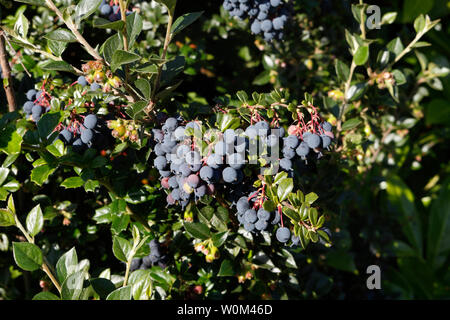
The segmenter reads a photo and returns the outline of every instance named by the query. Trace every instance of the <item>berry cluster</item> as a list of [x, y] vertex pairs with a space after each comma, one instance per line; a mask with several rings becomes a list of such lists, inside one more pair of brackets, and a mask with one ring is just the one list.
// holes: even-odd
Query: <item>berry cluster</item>
[[112, 129], [111, 133], [114, 138], [118, 138], [122, 141], [128, 140], [132, 142], [136, 142], [139, 141], [139, 132], [140, 128], [134, 121], [130, 120], [120, 119], [115, 120], [111, 120], [107, 122], [108, 129]]
[[283, 139], [283, 146], [282, 150], [283, 156], [280, 160], [280, 166], [282, 170], [289, 172], [293, 170], [293, 163], [297, 160], [320, 159], [323, 155], [323, 151], [324, 149], [328, 150], [333, 140], [334, 136], [332, 132], [332, 125], [326, 121], [322, 121], [316, 110], [312, 105], [311, 120], [306, 123], [303, 118], [303, 114], [299, 113], [297, 123], [290, 126], [288, 130], [288, 136]]
[[105, 122], [94, 114], [90, 114], [85, 116], [80, 116], [83, 120], [82, 122], [75, 119], [71, 120], [69, 125], [65, 126], [61, 124], [55, 129], [60, 131], [58, 138], [66, 145], [71, 145], [73, 150], [76, 152], [82, 152], [88, 148], [105, 149], [105, 146], [110, 144], [109, 138], [111, 136]]
[[264, 191], [264, 185], [263, 187], [252, 193], [248, 196], [241, 197], [236, 204], [237, 214], [239, 222], [243, 225], [244, 229], [255, 234], [262, 231], [271, 231], [275, 225], [279, 226], [275, 234], [278, 241], [282, 243], [287, 243], [290, 239], [292, 243], [291, 247], [300, 245], [300, 239], [293, 233], [291, 233], [290, 229], [284, 226], [282, 218], [283, 216], [281, 207], [277, 207], [276, 210], [269, 212], [262, 207], [265, 200]]
[[133, 259], [131, 263], [130, 270], [132, 272], [139, 269], [145, 270], [150, 268], [153, 266], [158, 266], [164, 269], [167, 267], [167, 255], [164, 254], [163, 249], [158, 241], [155, 239], [149, 243], [150, 251], [149, 255], [142, 258], [137, 258]]
[[23, 110], [27, 117], [28, 118], [35, 122], [38, 122], [42, 115], [47, 112], [51, 110], [50, 103], [51, 98], [44, 88], [38, 92], [34, 89], [30, 89], [26, 94], [27, 101], [23, 104]]
[[76, 82], [84, 87], [89, 83], [91, 90], [95, 91], [101, 88], [103, 92], [111, 92], [112, 88], [119, 88], [122, 84], [122, 80], [118, 77], [113, 75], [113, 73], [105, 67], [105, 65], [100, 61], [88, 61], [87, 63], [82, 65], [82, 70], [85, 74], [85, 76], [80, 76]]
[[[154, 149], [156, 156], [154, 163], [160, 174], [162, 187], [169, 191], [166, 200], [169, 205], [180, 204], [184, 209], [192, 199], [198, 200], [206, 194], [213, 195], [219, 194], [236, 206], [238, 220], [245, 230], [256, 234], [277, 228], [276, 237], [280, 242], [285, 243], [291, 240], [294, 245], [300, 242], [283, 223], [283, 214], [281, 205], [273, 209], [264, 203], [268, 200], [265, 181], [260, 175], [275, 174], [279, 171], [286, 171], [288, 176], [294, 177], [294, 164], [304, 165], [309, 160], [321, 159], [323, 150], [328, 149], [333, 140], [332, 125], [322, 120], [314, 106], [310, 104], [297, 109], [298, 119], [288, 128], [287, 135], [284, 128], [278, 125], [280, 118], [276, 112], [270, 125], [261, 115], [256, 107], [248, 106], [251, 112], [250, 125], [244, 129], [227, 129], [222, 132], [212, 129], [208, 132], [200, 121], [185, 122], [179, 118], [160, 116], [161, 129], [153, 129]], [[262, 169], [258, 177], [263, 186], [249, 194], [256, 177], [253, 169]], [[185, 212], [185, 221], [193, 221], [193, 215]], [[305, 116], [300, 110], [304, 107], [309, 113], [309, 118], [305, 120]], [[203, 243], [202, 250], [210, 249]]]
[[193, 197], [196, 201], [205, 195], [215, 193], [217, 183], [224, 185], [236, 185], [242, 182], [244, 175], [241, 170], [246, 160], [235, 150], [246, 146], [237, 144], [233, 150], [228, 144], [223, 141], [213, 142], [207, 141], [207, 149], [202, 148], [204, 141], [198, 141], [195, 135], [191, 137], [189, 133], [202, 132], [201, 124], [193, 121], [183, 125], [181, 120], [172, 117], [167, 119], [161, 129], [153, 129], [153, 138], [157, 143], [154, 148], [156, 155], [154, 166], [158, 169], [162, 179], [161, 183], [164, 188], [172, 191], [167, 195], [167, 202], [170, 206], [178, 202], [184, 208]]
[[282, 0], [225, 0], [223, 4], [224, 9], [229, 12], [230, 16], [235, 16], [241, 19], [249, 18], [251, 25], [251, 31], [255, 34], [261, 34], [267, 42], [275, 39], [280, 40], [284, 37], [284, 30], [291, 15], [291, 8], [288, 3]]
[[280, 222], [281, 218], [280, 212], [276, 210], [271, 212], [268, 211], [263, 208], [263, 204], [265, 199], [263, 188], [255, 192], [254, 192], [248, 196], [244, 196], [239, 199], [236, 204], [238, 221], [243, 225], [244, 229], [250, 232], [257, 233], [263, 231], [268, 231], [271, 226], [276, 225]]
[[[109, 21], [114, 22], [120, 20], [121, 20], [121, 13], [119, 5], [117, 0], [110, 0], [112, 1], [103, 0], [100, 6], [99, 5], [99, 10], [101, 15], [107, 17]], [[131, 11], [127, 11], [125, 15], [128, 15], [132, 13]]]

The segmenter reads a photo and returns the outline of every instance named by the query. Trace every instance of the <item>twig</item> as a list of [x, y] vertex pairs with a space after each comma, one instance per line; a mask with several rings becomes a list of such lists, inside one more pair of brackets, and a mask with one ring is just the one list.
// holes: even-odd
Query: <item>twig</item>
[[[13, 52], [14, 56], [19, 56], [19, 55], [15, 50], [11, 44], [7, 36], [7, 34], [0, 26], [0, 36], [3, 35], [4, 37], [4, 39], [8, 45], [11, 51]], [[26, 67], [23, 63], [21, 59], [19, 59], [19, 61], [24, 70], [31, 79], [32, 76]]]
[[[59, 61], [65, 61], [60, 57], [56, 56], [33, 45], [33, 44], [29, 43], [29, 47], [26, 48], [32, 51], [43, 55], [48, 58], [52, 60]], [[0, 34], [3, 34], [8, 45], [12, 51], [15, 55], [18, 55], [11, 44], [7, 36], [6, 37], [7, 33], [4, 29], [3, 31], [0, 27]], [[29, 77], [31, 78], [32, 76], [29, 72], [21, 60], [20, 63]], [[83, 75], [84, 73], [80, 70], [73, 66], [72, 67], [77, 75]]]
[[124, 27], [122, 32], [124, 49], [126, 51], [128, 51], [128, 42], [127, 35], [126, 16], [126, 12], [127, 6], [126, 8], [124, 0], [119, 0], [119, 3], [121, 15], [121, 19], [124, 23]]
[[[339, 112], [337, 124], [337, 138], [339, 137], [342, 126], [343, 117], [347, 108], [349, 103], [347, 98], [348, 92], [349, 91], [354, 72], [357, 66], [353, 57], [352, 62], [350, 67], [349, 76], [344, 87], [344, 100], [343, 104], [339, 110]], [[361, 11], [360, 20], [361, 39], [366, 40], [366, 33], [364, 17], [364, 13], [365, 12]], [[363, 0], [359, 0], [360, 5], [363, 5]]]
[[75, 36], [76, 37], [78, 42], [82, 44], [88, 53], [97, 60], [102, 61], [103, 61], [102, 57], [98, 54], [96, 50], [88, 43], [80, 33], [76, 27], [71, 20], [66, 21], [63, 16], [63, 15], [53, 2], [52, 0], [45, 0], [46, 3], [49, 8], [50, 9], [55, 12], [57, 16], [61, 19], [72, 32]]
[[[60, 294], [61, 292], [61, 287], [58, 281], [53, 274], [48, 264], [46, 259], [45, 258], [41, 267], [44, 272], [45, 272], [52, 282], [57, 289]], [[30, 236], [21, 223], [16, 214], [15, 216], [14, 214], [16, 225], [19, 229], [24, 235], [28, 242], [34, 244], [34, 239]]]
[[5, 39], [3, 33], [0, 36], [0, 64], [2, 69], [3, 77], [3, 85], [6, 95], [8, 103], [8, 108], [9, 112], [13, 112], [17, 110], [17, 105], [13, 85], [12, 87], [13, 80], [11, 75], [11, 71], [9, 63], [7, 58], [7, 54], [5, 46]]
[[[173, 16], [169, 11], [169, 17], [166, 32], [165, 39], [161, 59], [163, 62], [166, 58], [167, 53], [169, 44], [172, 39], [171, 35], [171, 31], [173, 22]], [[160, 67], [159, 65], [157, 77], [155, 83], [155, 87], [152, 93], [151, 102], [150, 100], [149, 109], [151, 109], [147, 112], [148, 114], [155, 105], [155, 97], [158, 90], [159, 90], [162, 71], [163, 66], [164, 64], [163, 63]]]

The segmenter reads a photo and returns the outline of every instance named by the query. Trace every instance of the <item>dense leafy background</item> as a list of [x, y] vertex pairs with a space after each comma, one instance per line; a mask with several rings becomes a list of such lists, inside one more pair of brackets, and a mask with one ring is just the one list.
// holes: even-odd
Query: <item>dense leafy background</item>
[[[119, 190], [131, 189], [145, 177], [150, 180], [148, 201], [132, 206], [154, 222], [153, 230], [165, 237], [172, 257], [169, 272], [160, 274], [160, 290], [157, 297], [186, 298], [254, 298], [413, 299], [450, 297], [450, 232], [450, 168], [448, 159], [450, 130], [450, 80], [448, 76], [427, 82], [420, 80], [421, 61], [411, 52], [396, 67], [404, 72], [407, 82], [400, 87], [398, 103], [393, 102], [386, 90], [368, 90], [359, 102], [352, 104], [346, 117], [354, 120], [343, 130], [342, 147], [314, 172], [305, 174], [301, 183], [304, 192], [315, 191], [320, 197], [319, 207], [327, 216], [333, 235], [333, 247], [311, 246], [305, 250], [293, 249], [270, 253], [273, 261], [255, 271], [244, 255], [235, 260], [222, 257], [210, 265], [204, 262], [204, 257], [196, 254], [182, 232], [177, 209], [166, 210], [152, 170], [136, 173], [131, 180], [126, 169], [134, 160], [118, 158], [116, 184]], [[345, 28], [356, 33], [359, 25], [353, 18], [349, 1], [310, 1], [296, 0], [296, 24], [283, 43], [267, 44], [254, 37], [245, 23], [228, 18], [221, 7], [221, 1], [178, 1], [177, 15], [188, 12], [205, 11], [200, 19], [174, 38], [168, 54], [185, 56], [186, 62], [182, 85], [177, 89], [176, 99], [165, 103], [165, 111], [194, 110], [199, 113], [209, 113], [218, 96], [234, 96], [238, 90], [264, 92], [279, 88], [288, 89], [293, 99], [302, 100], [305, 92], [312, 94], [324, 117], [332, 120], [336, 118], [336, 102], [329, 98], [329, 92], [342, 86], [335, 72], [335, 58], [350, 64], [352, 58], [345, 40]], [[124, 265], [113, 256], [111, 235], [122, 232], [121, 221], [103, 224], [98, 209], [110, 203], [105, 188], [88, 193], [81, 189], [64, 189], [58, 185], [71, 174], [69, 169], [61, 170], [40, 188], [30, 180], [30, 164], [22, 155], [17, 161], [13, 180], [21, 184], [14, 196], [17, 210], [24, 217], [38, 203], [44, 208], [45, 230], [36, 239], [54, 266], [60, 255], [75, 246], [79, 259], [90, 259], [90, 275], [97, 276], [108, 267], [113, 275], [124, 273]], [[420, 14], [429, 14], [432, 19], [441, 19], [441, 23], [422, 38], [432, 46], [420, 48], [421, 53], [440, 67], [449, 67], [449, 1], [377, 1], [383, 13], [397, 11], [398, 15], [394, 23], [369, 32], [369, 37], [380, 39], [373, 46], [381, 48], [398, 36], [407, 44], [414, 36], [413, 20]], [[0, 237], [0, 299], [29, 299], [42, 290], [38, 284], [45, 274], [20, 270], [14, 262], [11, 243], [21, 238], [18, 230], [1, 228]], [[2, 24], [13, 27], [15, 13], [26, 7], [25, 16], [33, 23], [32, 36], [36, 37], [54, 28], [46, 10], [1, 0]], [[139, 52], [145, 52], [150, 47], [160, 47], [163, 42], [165, 15], [149, 9], [142, 13], [144, 19], [152, 21], [155, 27], [144, 31], [139, 38]], [[62, 58], [78, 68], [91, 57], [76, 43], [70, 43]], [[383, 273], [382, 291], [369, 291], [366, 287], [366, 267], [379, 264]], [[30, 79], [22, 72], [20, 64], [14, 63], [14, 84], [19, 102], [25, 101], [24, 92], [32, 86]], [[104, 34], [87, 22], [82, 33], [90, 43], [97, 44], [105, 41]], [[43, 73], [34, 59], [23, 54], [23, 61], [36, 78]], [[253, 278], [240, 284], [237, 276], [252, 270]], [[6, 113], [5, 92], [1, 91], [0, 115]], [[199, 284], [204, 286], [203, 294], [196, 293], [191, 289]], [[59, 73], [67, 80], [76, 80], [70, 73]], [[365, 73], [358, 69], [357, 79], [364, 79]], [[261, 247], [244, 249], [249, 255]], [[282, 271], [272, 273], [272, 262]], [[424, 247], [421, 255], [414, 247]], [[376, 60], [376, 50], [369, 59]], [[0, 163], [7, 157], [0, 154]]]

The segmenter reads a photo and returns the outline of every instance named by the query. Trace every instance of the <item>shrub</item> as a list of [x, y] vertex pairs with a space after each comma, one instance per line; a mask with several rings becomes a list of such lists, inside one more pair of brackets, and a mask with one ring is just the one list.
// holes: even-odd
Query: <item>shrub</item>
[[[371, 9], [361, 1], [347, 9], [327, 2], [305, 5], [299, 1], [227, 1], [203, 6], [204, 11], [191, 12], [200, 4], [185, 5], [173, 0], [141, 1], [110, 0], [46, 1], [19, 1], [26, 5], [9, 8], [2, 21], [0, 57], [8, 108], [0, 119], [0, 202], [0, 227], [5, 227], [0, 248], [10, 255], [3, 257], [0, 266], [10, 277], [0, 285], [3, 298], [64, 299], [178, 299], [239, 297], [265, 299], [357, 296], [371, 299], [358, 275], [375, 263], [387, 272], [381, 297], [424, 298], [446, 297], [444, 268], [448, 262], [448, 180], [438, 176], [448, 171], [448, 164], [424, 174], [433, 179], [419, 183], [424, 188], [411, 191], [402, 179], [415, 179], [411, 173], [425, 157], [440, 162], [447, 147], [444, 143], [431, 143], [433, 137], [449, 138], [441, 99], [433, 99], [425, 111], [425, 125], [423, 104], [430, 90], [442, 90], [448, 73], [447, 62], [424, 42], [425, 35], [434, 33], [439, 21], [419, 12], [412, 22], [404, 11], [405, 34], [390, 38], [397, 12], [386, 12], [381, 19], [382, 31], [369, 28]], [[32, 271], [32, 280], [40, 280], [40, 288], [20, 288], [21, 270]], [[349, 25], [345, 15], [335, 22], [340, 10], [351, 12], [357, 27]], [[416, 279], [414, 271], [431, 266], [424, 279]], [[347, 285], [357, 279], [362, 283], [352, 294]], [[423, 285], [426, 279], [434, 279], [435, 286]], [[434, 155], [426, 154], [425, 148], [434, 148]], [[10, 266], [12, 257], [19, 269]]]

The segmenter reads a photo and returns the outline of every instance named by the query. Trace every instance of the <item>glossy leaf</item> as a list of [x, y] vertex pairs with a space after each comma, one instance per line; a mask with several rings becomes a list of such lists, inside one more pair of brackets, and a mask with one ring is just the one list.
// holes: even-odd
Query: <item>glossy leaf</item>
[[66, 280], [68, 276], [77, 271], [78, 261], [78, 260], [77, 254], [75, 248], [72, 248], [61, 256], [58, 261], [56, 265], [56, 270], [58, 279], [61, 283], [65, 280]]
[[44, 224], [44, 220], [42, 211], [40, 205], [37, 205], [31, 210], [26, 219], [26, 226], [27, 230], [32, 237], [33, 237], [37, 234], [42, 230]]
[[132, 287], [130, 286], [127, 286], [120, 288], [112, 292], [107, 296], [106, 300], [131, 300], [132, 296], [131, 291]]
[[129, 255], [131, 251], [132, 247], [129, 241], [123, 238], [116, 236], [113, 241], [113, 252], [116, 258], [123, 262], [127, 262], [128, 260]]
[[42, 266], [43, 262], [43, 256], [40, 248], [33, 244], [26, 242], [13, 242], [13, 253], [15, 261], [18, 266], [24, 270], [29, 271], [33, 271], [38, 270]]
[[172, 30], [172, 36], [173, 36], [181, 31], [197, 20], [203, 13], [203, 10], [202, 12], [198, 12], [188, 13], [181, 16], [173, 23]]
[[195, 238], [202, 239], [200, 240], [205, 240], [210, 238], [210, 233], [209, 229], [206, 225], [199, 223], [192, 223], [184, 222], [184, 226], [188, 234]]

